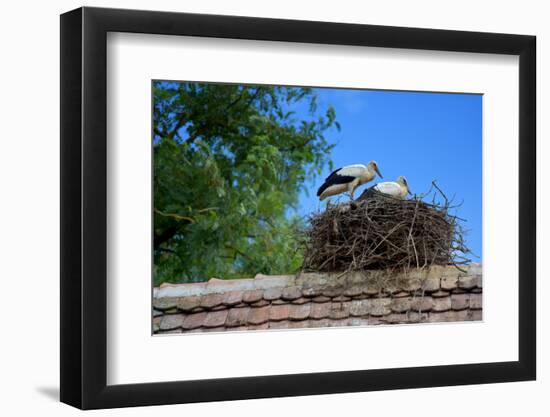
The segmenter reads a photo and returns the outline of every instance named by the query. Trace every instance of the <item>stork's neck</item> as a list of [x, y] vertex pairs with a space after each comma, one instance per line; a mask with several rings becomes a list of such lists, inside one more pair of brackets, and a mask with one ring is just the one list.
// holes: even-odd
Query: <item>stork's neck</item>
[[373, 178], [376, 174], [376, 173], [374, 169], [375, 168], [370, 165], [367, 165], [366, 168], [365, 174], [361, 177], [364, 177], [364, 179], [369, 180]]
[[402, 191], [401, 192], [403, 196], [403, 198], [407, 195], [408, 191], [408, 187], [403, 183], [402, 182], [398, 182], [398, 184], [400, 187]]

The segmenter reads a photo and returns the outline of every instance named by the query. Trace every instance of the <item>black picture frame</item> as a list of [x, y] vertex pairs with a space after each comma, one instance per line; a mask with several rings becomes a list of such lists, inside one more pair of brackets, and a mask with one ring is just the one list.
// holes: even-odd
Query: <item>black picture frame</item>
[[[536, 133], [536, 38], [532, 36], [333, 23], [162, 12], [93, 8], [84, 7], [61, 15], [61, 358], [61, 401], [79, 408], [88, 409], [276, 397], [533, 380], [536, 376]], [[328, 44], [517, 55], [519, 59], [519, 234], [519, 361], [506, 362], [281, 375], [107, 386], [107, 261], [107, 185], [106, 38], [108, 32], [122, 32]]]

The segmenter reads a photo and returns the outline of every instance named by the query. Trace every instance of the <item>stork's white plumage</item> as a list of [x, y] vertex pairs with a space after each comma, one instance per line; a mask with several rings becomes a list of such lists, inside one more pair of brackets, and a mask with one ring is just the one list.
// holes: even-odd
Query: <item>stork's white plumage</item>
[[403, 176], [399, 176], [395, 182], [383, 182], [376, 185], [367, 190], [367, 195], [368, 197], [368, 192], [372, 190], [376, 192], [396, 198], [402, 200], [406, 198], [407, 194], [411, 194], [409, 189], [407, 179]]
[[325, 180], [321, 187], [318, 189], [317, 194], [321, 201], [330, 196], [346, 192], [350, 193], [351, 200], [353, 197], [353, 191], [359, 186], [373, 180], [377, 173], [382, 178], [376, 162], [371, 160], [367, 165], [357, 164], [346, 166], [333, 171]]

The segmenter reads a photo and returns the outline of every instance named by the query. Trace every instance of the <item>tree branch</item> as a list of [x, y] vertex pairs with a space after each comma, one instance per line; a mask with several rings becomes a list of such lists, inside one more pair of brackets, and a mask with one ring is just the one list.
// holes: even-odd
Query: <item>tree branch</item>
[[179, 222], [184, 221], [188, 223], [194, 223], [197, 221], [191, 217], [186, 216], [182, 216], [174, 213], [166, 213], [161, 211], [156, 208], [154, 208], [154, 212], [164, 217], [168, 217], [173, 219]]

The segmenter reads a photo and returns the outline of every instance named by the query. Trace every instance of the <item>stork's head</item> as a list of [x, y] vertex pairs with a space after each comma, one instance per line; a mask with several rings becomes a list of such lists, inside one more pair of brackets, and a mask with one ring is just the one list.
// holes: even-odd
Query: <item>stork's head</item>
[[404, 176], [399, 176], [396, 181], [399, 184], [405, 187], [406, 187], [407, 191], [408, 194], [412, 195], [412, 194], [409, 188], [407, 180]]
[[376, 161], [373, 160], [368, 163], [368, 167], [372, 169], [377, 173], [380, 178], [384, 178], [383, 177], [380, 172], [377, 164]]

